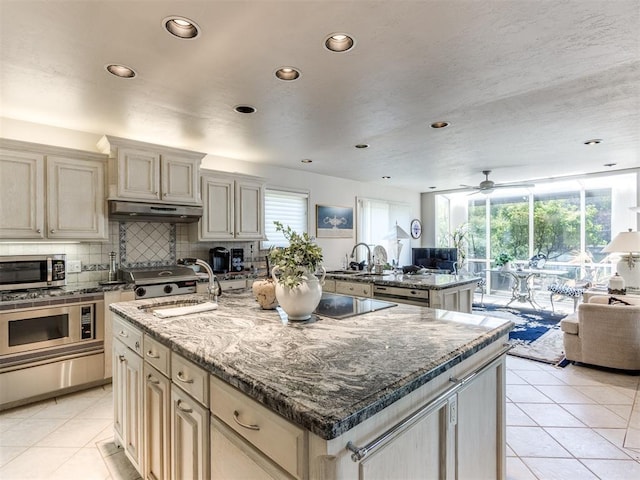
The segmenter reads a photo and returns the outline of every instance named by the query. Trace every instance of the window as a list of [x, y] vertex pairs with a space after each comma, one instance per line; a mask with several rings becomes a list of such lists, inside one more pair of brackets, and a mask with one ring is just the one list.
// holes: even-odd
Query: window
[[[396, 223], [408, 234], [410, 221], [410, 207], [406, 204], [391, 202], [385, 200], [358, 198], [357, 202], [358, 208], [357, 212], [358, 226], [357, 230], [358, 234], [357, 242], [364, 242], [372, 248], [378, 244], [386, 248], [389, 264], [393, 259], [398, 260], [398, 249], [400, 249], [400, 264], [411, 264], [411, 258], [410, 239], [403, 239], [398, 242], [396, 238], [390, 235]], [[359, 261], [365, 259], [364, 249], [360, 248], [357, 253]], [[407, 248], [402, 249], [406, 244]]]
[[308, 192], [300, 192], [272, 189], [265, 189], [265, 233], [267, 240], [261, 242], [261, 249], [267, 249], [273, 247], [285, 247], [289, 244], [280, 231], [278, 233], [275, 228], [274, 221], [279, 221], [283, 224], [289, 226], [298, 233], [303, 233], [308, 231], [308, 200], [309, 196]]

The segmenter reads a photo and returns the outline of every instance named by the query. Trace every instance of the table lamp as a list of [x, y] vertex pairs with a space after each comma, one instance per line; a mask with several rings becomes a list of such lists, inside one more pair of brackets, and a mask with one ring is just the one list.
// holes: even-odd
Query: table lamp
[[383, 238], [397, 241], [396, 242], [396, 267], [399, 267], [399, 260], [400, 254], [402, 247], [401, 239], [405, 239], [410, 238], [409, 234], [399, 226], [396, 221], [396, 223], [392, 230]]
[[629, 293], [640, 293], [640, 233], [630, 230], [627, 232], [622, 232], [615, 236], [613, 239], [601, 252], [610, 253], [616, 252], [621, 254], [620, 260], [617, 264], [616, 269], [618, 273], [624, 280], [626, 288]]

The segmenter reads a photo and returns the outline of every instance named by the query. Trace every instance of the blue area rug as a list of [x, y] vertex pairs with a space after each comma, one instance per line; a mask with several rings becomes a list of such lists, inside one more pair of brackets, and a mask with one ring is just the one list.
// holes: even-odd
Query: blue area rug
[[562, 335], [560, 328], [560, 320], [567, 315], [561, 314], [555, 314], [549, 311], [542, 310], [524, 309], [488, 304], [482, 305], [473, 304], [473, 314], [487, 315], [510, 320], [515, 323], [515, 328], [509, 333], [509, 342], [515, 347], [508, 353], [512, 355], [562, 366], [561, 362], [564, 358], [563, 350]]

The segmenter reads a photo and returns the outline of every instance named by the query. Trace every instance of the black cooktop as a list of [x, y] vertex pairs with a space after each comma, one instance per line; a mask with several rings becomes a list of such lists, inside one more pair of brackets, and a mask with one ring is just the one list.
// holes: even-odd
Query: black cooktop
[[355, 297], [330, 293], [323, 293], [319, 305], [313, 313], [331, 318], [342, 319], [388, 308], [398, 305], [395, 303], [367, 298]]

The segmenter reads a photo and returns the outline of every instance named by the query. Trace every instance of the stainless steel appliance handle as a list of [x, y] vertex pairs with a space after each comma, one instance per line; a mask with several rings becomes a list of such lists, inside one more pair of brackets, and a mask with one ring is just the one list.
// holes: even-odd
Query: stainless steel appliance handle
[[446, 390], [433, 400], [408, 416], [363, 447], [358, 447], [350, 441], [346, 444], [346, 449], [352, 452], [351, 458], [353, 462], [358, 462], [374, 451], [386, 444], [420, 419], [438, 409], [446, 402], [448, 398], [459, 390], [472, 379], [490, 368], [504, 356], [513, 347], [507, 344], [503, 349], [477, 369], [462, 379], [450, 378], [450, 380], [454, 385]]
[[46, 262], [47, 278], [47, 282], [51, 282], [53, 279], [53, 271], [52, 273], [53, 267], [52, 269], [53, 260], [51, 257], [47, 257]]

